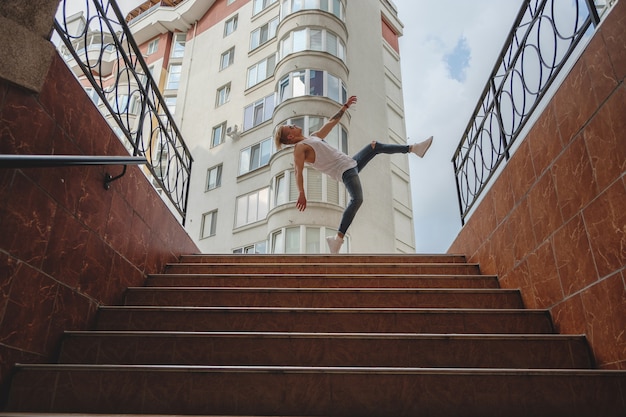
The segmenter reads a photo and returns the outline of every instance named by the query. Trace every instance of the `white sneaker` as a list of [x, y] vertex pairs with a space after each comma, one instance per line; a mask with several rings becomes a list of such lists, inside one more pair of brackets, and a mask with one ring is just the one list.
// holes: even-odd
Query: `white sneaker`
[[416, 144], [413, 144], [412, 147], [411, 152], [415, 154], [419, 157], [421, 158], [425, 155], [432, 143], [433, 139], [432, 135], [431, 137], [430, 137], [424, 141]]
[[329, 249], [331, 254], [337, 254], [339, 251], [343, 243], [343, 239], [339, 238], [336, 236], [332, 237], [328, 237], [326, 238]]

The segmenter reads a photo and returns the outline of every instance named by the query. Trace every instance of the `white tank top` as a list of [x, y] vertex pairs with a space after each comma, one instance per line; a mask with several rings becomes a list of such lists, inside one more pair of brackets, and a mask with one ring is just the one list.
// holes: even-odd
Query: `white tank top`
[[342, 181], [342, 174], [346, 171], [357, 166], [357, 162], [349, 156], [331, 146], [323, 140], [315, 136], [307, 137], [301, 142], [312, 147], [315, 153], [315, 163], [308, 163], [318, 171], [322, 172], [339, 181]]

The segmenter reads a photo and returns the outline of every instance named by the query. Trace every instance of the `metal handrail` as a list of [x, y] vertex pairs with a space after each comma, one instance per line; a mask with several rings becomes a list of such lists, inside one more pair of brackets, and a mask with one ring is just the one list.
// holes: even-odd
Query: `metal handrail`
[[[596, 27], [600, 20], [599, 7], [605, 12], [610, 5], [599, 6], [592, 0], [576, 0], [574, 4], [557, 0], [524, 0], [512, 28], [460, 142], [452, 159], [454, 169], [461, 220], [464, 225], [466, 218], [493, 176], [504, 161], [509, 159], [511, 148], [559, 74], [582, 39], [587, 36], [592, 25]], [[572, 27], [560, 27], [568, 16], [567, 24]]]
[[[55, 21], [54, 27], [62, 42], [61, 52], [70, 66], [75, 63], [82, 72], [78, 77], [88, 80], [100, 100], [99, 108], [132, 155], [147, 157], [147, 165], [154, 181], [181, 217], [185, 225], [191, 170], [193, 159], [156, 83], [152, 77], [145, 61], [115, 0], [85, 0], [83, 11], [86, 15], [84, 27], [78, 27], [68, 20], [74, 13], [68, 15], [67, 0], [62, 0], [59, 16]], [[94, 36], [99, 42], [89, 45]], [[72, 0], [72, 5], [76, 5], [76, 0]]]
[[13, 169], [26, 168], [43, 168], [50, 167], [108, 165], [138, 165], [147, 164], [146, 157], [116, 156], [85, 156], [63, 155], [10, 155], [2, 154], [0, 157], [0, 168], [9, 168]]

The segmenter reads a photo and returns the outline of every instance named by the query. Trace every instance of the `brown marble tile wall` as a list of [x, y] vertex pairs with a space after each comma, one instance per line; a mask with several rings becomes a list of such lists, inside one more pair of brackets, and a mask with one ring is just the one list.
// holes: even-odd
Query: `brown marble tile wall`
[[599, 28], [584, 52], [543, 113], [450, 248], [449, 253], [465, 253], [471, 262], [479, 262], [483, 273], [498, 274], [501, 286], [507, 288], [520, 288], [526, 307], [550, 309], [558, 332], [575, 334], [586, 334], [594, 353], [597, 366], [605, 368], [626, 369], [626, 177], [626, 88], [624, 81], [626, 68], [626, 2], [619, 2]]
[[[63, 330], [88, 328], [92, 323], [98, 305], [120, 303], [126, 286], [141, 285], [148, 273], [161, 272], [165, 264], [183, 254], [199, 252], [197, 248], [136, 166], [129, 167], [126, 175], [114, 183], [109, 191], [103, 189], [103, 177], [106, 169], [116, 175], [123, 168], [115, 166], [9, 170], [0, 168], [0, 384], [4, 383], [14, 362], [39, 362], [51, 359]], [[61, 59], [57, 57], [51, 66], [42, 93], [34, 95], [0, 79], [0, 154], [125, 155], [126, 151]]]

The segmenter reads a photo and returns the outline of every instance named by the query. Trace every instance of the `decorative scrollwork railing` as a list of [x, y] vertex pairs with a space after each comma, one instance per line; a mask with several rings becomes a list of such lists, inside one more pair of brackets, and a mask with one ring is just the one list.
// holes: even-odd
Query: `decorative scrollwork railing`
[[579, 43], [600, 20], [599, 12], [605, 12], [610, 5], [592, 0], [525, 0], [519, 12], [496, 64], [491, 74], [452, 160], [454, 167], [461, 218], [463, 224], [480, 195], [502, 162], [510, 157], [511, 147], [561, 70], [566, 64]]
[[54, 27], [64, 45], [59, 48], [61, 54], [80, 79], [87, 79], [90, 84], [91, 96], [124, 145], [133, 156], [145, 156], [148, 161], [147, 165], [153, 178], [153, 184], [167, 196], [169, 201], [185, 223], [192, 161], [192, 157], [150, 72], [115, 0], [85, 0], [80, 16], [69, 9], [76, 6], [76, 0], [62, 0]]

